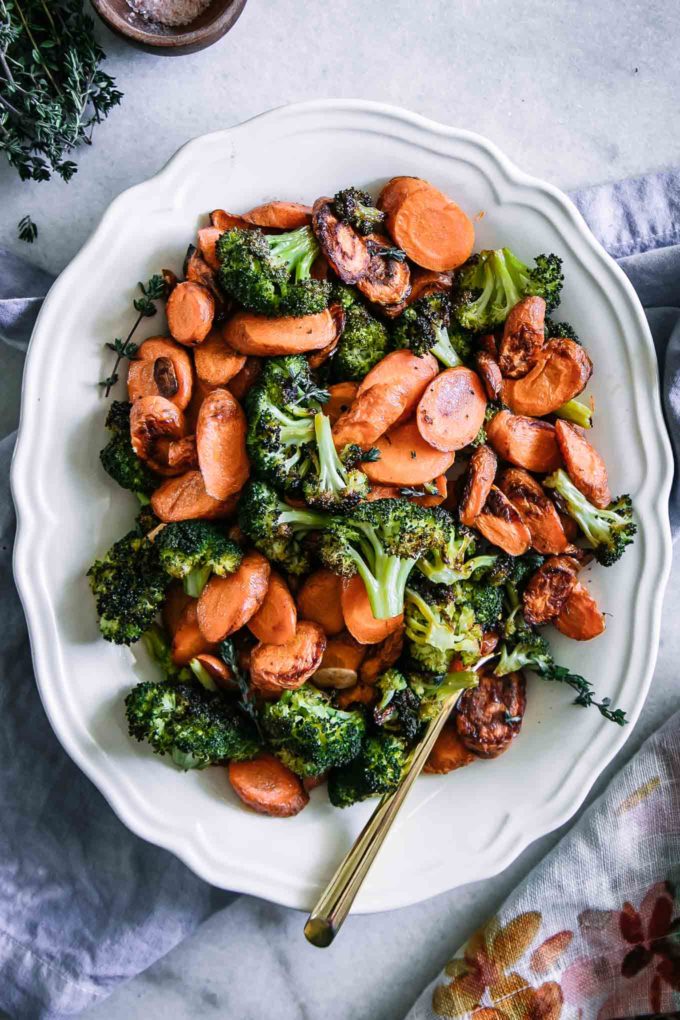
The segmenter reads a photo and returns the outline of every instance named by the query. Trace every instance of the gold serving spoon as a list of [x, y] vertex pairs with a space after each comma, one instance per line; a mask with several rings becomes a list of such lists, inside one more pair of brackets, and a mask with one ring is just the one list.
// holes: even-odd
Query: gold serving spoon
[[449, 675], [460, 679], [460, 686], [443, 701], [439, 713], [428, 724], [422, 739], [415, 747], [409, 764], [396, 789], [384, 795], [367, 823], [342, 861], [312, 910], [303, 931], [308, 941], [319, 948], [328, 947], [336, 936], [350, 911], [353, 902], [401, 807], [430, 754], [431, 750], [451, 711], [464, 690], [478, 685], [476, 673], [493, 656], [489, 655], [478, 661], [473, 670]]

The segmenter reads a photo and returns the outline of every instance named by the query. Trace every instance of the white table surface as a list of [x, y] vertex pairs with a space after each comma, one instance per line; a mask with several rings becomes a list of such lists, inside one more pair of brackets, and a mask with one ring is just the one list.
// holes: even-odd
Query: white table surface
[[[85, 240], [112, 199], [123, 189], [153, 174], [186, 139], [287, 102], [318, 97], [361, 97], [391, 102], [488, 136], [524, 169], [567, 189], [677, 164], [680, 123], [677, 10], [665, 0], [435, 0], [419, 3], [397, 0], [346, 0], [341, 4], [300, 3], [293, 0], [250, 0], [240, 20], [228, 36], [206, 52], [173, 59], [138, 53], [102, 29], [99, 34], [110, 58], [107, 67], [126, 94], [123, 103], [95, 133], [94, 146], [78, 155], [79, 171], [73, 182], [21, 183], [4, 164], [0, 169], [0, 241], [56, 272], [64, 266]], [[172, 953], [82, 1017], [100, 1020], [219, 1018], [223, 1020], [365, 1020], [398, 1020], [454, 948], [484, 919], [558, 838], [558, 832], [534, 844], [503, 875], [395, 913], [351, 918], [334, 948], [321, 952], [304, 943], [301, 915], [246, 896], [238, 899]], [[680, 657], [680, 630], [667, 625], [655, 683], [641, 719], [625, 749], [593, 790], [602, 791], [610, 774], [680, 702], [670, 678]], [[32, 249], [16, 240], [16, 222], [28, 212], [38, 224], [41, 236]], [[19, 396], [0, 392], [3, 417], [10, 414]], [[666, 621], [677, 620], [680, 599], [667, 600]], [[680, 568], [676, 568], [670, 585], [680, 592]]]

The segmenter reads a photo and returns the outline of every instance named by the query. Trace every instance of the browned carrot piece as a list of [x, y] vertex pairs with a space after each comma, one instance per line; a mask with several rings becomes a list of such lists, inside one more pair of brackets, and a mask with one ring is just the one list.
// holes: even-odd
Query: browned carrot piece
[[223, 294], [218, 285], [216, 271], [210, 267], [203, 257], [199, 249], [192, 245], [188, 249], [184, 262], [184, 275], [185, 281], [192, 282], [205, 287], [212, 295], [215, 301], [215, 314], [224, 310]]
[[444, 370], [430, 383], [420, 400], [416, 414], [418, 428], [424, 440], [436, 449], [444, 451], [457, 451], [469, 444], [477, 435], [484, 422], [487, 402], [484, 388], [477, 374], [464, 366]]
[[321, 668], [350, 670], [357, 671], [364, 660], [367, 651], [366, 646], [360, 644], [344, 629], [343, 631], [328, 640], [321, 664]]
[[334, 214], [331, 207], [332, 199], [320, 198], [314, 203], [312, 225], [318, 242], [325, 257], [342, 282], [349, 284], [355, 284], [367, 274], [370, 266], [370, 256], [364, 239], [357, 234], [351, 226], [340, 221]]
[[288, 586], [282, 576], [273, 570], [270, 575], [268, 589], [260, 608], [250, 619], [247, 625], [252, 634], [262, 643], [283, 645], [293, 640], [296, 631], [297, 619], [297, 610]]
[[224, 334], [226, 342], [235, 350], [245, 355], [265, 356], [304, 353], [326, 347], [335, 338], [335, 322], [327, 309], [322, 312], [301, 317], [287, 317], [271, 318], [244, 311], [238, 312], [226, 323]]
[[544, 421], [522, 415], [515, 415], [504, 409], [494, 416], [486, 428], [488, 440], [500, 457], [519, 467], [539, 473], [546, 473], [556, 470], [561, 464], [561, 458], [554, 426]]
[[506, 320], [499, 355], [499, 366], [503, 377], [518, 378], [526, 374], [535, 364], [538, 354], [543, 347], [545, 339], [544, 329], [546, 304], [542, 297], [530, 296], [517, 303], [511, 310]]
[[300, 617], [318, 623], [322, 628], [327, 636], [333, 636], [339, 634], [344, 628], [344, 620], [341, 607], [341, 596], [342, 582], [339, 576], [326, 569], [319, 569], [307, 577], [297, 595], [297, 605]]
[[195, 349], [194, 361], [197, 377], [208, 388], [224, 386], [242, 370], [246, 362], [246, 357], [236, 352], [225, 342], [222, 329], [213, 329], [204, 342]]
[[533, 548], [541, 554], [558, 554], [564, 552], [569, 543], [555, 505], [545, 492], [539, 482], [525, 470], [520, 468], [507, 468], [502, 474], [498, 482], [499, 487], [517, 509], [530, 531]]
[[186, 408], [192, 396], [193, 375], [190, 355], [183, 347], [167, 337], [153, 337], [144, 341], [139, 347], [135, 358], [129, 362], [128, 375], [128, 395], [131, 403], [144, 396], [162, 396], [169, 400], [182, 410]]
[[396, 631], [381, 642], [369, 649], [367, 654], [360, 667], [359, 676], [361, 683], [370, 685], [375, 683], [379, 676], [397, 662], [403, 651], [403, 635], [402, 631]]
[[245, 446], [247, 421], [241, 406], [233, 395], [226, 389], [216, 389], [206, 396], [199, 411], [196, 430], [198, 460], [208, 494], [219, 500], [225, 500], [242, 488], [249, 475], [249, 463]]
[[479, 350], [475, 356], [475, 367], [483, 382], [489, 400], [497, 400], [502, 389], [502, 377], [500, 367], [492, 354], [484, 350]]
[[212, 326], [215, 310], [215, 303], [212, 293], [203, 284], [187, 281], [177, 285], [170, 295], [166, 305], [166, 313], [170, 332], [174, 339], [180, 343], [190, 346], [197, 344], [206, 338]]
[[201, 472], [196, 469], [178, 477], [170, 478], [155, 490], [151, 498], [151, 506], [157, 517], [164, 522], [180, 521], [194, 519], [208, 519], [227, 518], [235, 511], [238, 500], [238, 493], [223, 501], [215, 499], [206, 492]]
[[531, 546], [531, 535], [519, 512], [495, 484], [491, 489], [484, 507], [475, 520], [474, 526], [487, 540], [512, 556], [523, 555]]
[[452, 272], [440, 273], [424, 269], [415, 266], [411, 273], [411, 291], [404, 300], [397, 304], [390, 305], [383, 307], [383, 313], [390, 318], [396, 317], [407, 307], [411, 305], [420, 298], [428, 296], [434, 293], [450, 291], [452, 283]]
[[182, 474], [189, 470], [198, 468], [196, 441], [195, 435], [189, 435], [176, 440], [170, 440], [162, 439], [156, 442], [154, 468], [162, 474], [170, 476]]
[[396, 244], [419, 266], [435, 271], [447, 271], [457, 268], [469, 258], [474, 244], [474, 228], [472, 222], [456, 203], [432, 185], [422, 180], [415, 185], [412, 178], [395, 178], [384, 188], [379, 199], [379, 204], [386, 214], [386, 224], [388, 232]]
[[163, 625], [171, 638], [176, 630], [183, 613], [187, 606], [192, 600], [186, 593], [181, 582], [172, 582], [167, 592], [165, 601], [162, 608], [162, 617]]
[[220, 266], [220, 262], [217, 254], [216, 245], [222, 232], [214, 226], [199, 228], [197, 235], [199, 251], [208, 266], [214, 270], [219, 270]]
[[238, 690], [238, 684], [229, 668], [223, 660], [215, 655], [208, 653], [199, 653], [195, 658], [206, 671], [215, 683], [218, 688], [228, 693]]
[[380, 454], [379, 460], [361, 463], [362, 469], [372, 483], [400, 486], [416, 486], [431, 481], [446, 472], [455, 461], [455, 452], [443, 452], [434, 448], [424, 440], [415, 421], [411, 420], [403, 424], [397, 425], [386, 434], [373, 443]]
[[294, 230], [311, 224], [312, 218], [312, 207], [295, 202], [277, 201], [272, 201], [256, 207], [243, 214], [243, 218], [246, 222], [265, 229], [280, 229], [286, 231]]
[[246, 362], [242, 369], [232, 378], [228, 384], [228, 388], [233, 395], [242, 403], [250, 389], [258, 379], [262, 369], [262, 364], [261, 359], [254, 357], [246, 357]]
[[217, 209], [210, 212], [211, 225], [219, 230], [221, 233], [227, 230], [236, 228], [239, 229], [255, 229], [255, 225], [247, 220], [243, 217], [236, 214], [233, 214], [221, 209]]
[[559, 613], [553, 622], [557, 629], [566, 636], [572, 639], [581, 641], [590, 640], [600, 635], [605, 629], [605, 618], [599, 609], [595, 600], [586, 587], [577, 581], [571, 590], [567, 599]]
[[483, 631], [482, 638], [480, 644], [480, 653], [482, 657], [492, 653], [498, 645], [500, 639], [498, 634], [494, 631]]
[[386, 383], [382, 383], [374, 386], [357, 397], [349, 409], [336, 422], [332, 429], [335, 445], [340, 451], [346, 444], [355, 443], [364, 448], [371, 447], [379, 437], [383, 435], [403, 413], [405, 398], [404, 392]]
[[248, 761], [231, 761], [228, 766], [229, 780], [234, 791], [244, 804], [256, 812], [277, 817], [289, 817], [297, 814], [309, 803], [309, 796], [303, 785], [302, 780], [273, 755], [268, 753], [262, 753]]
[[526, 621], [533, 625], [542, 625], [552, 620], [560, 613], [576, 582], [578, 563], [569, 556], [550, 556], [532, 576], [528, 582], [523, 593], [523, 610]]
[[585, 387], [592, 372], [592, 364], [583, 347], [569, 339], [558, 338], [548, 341], [538, 355], [534, 367], [520, 379], [505, 379], [503, 387], [503, 400], [516, 414], [540, 417], [556, 411], [561, 405], [577, 396]]
[[211, 576], [198, 601], [198, 623], [205, 638], [211, 642], [219, 642], [245, 625], [258, 610], [264, 601], [268, 586], [271, 568], [265, 557], [256, 552], [248, 552], [236, 572], [225, 577]]
[[386, 236], [373, 234], [367, 240], [371, 258], [366, 275], [357, 282], [357, 287], [369, 301], [382, 306], [391, 306], [405, 302], [411, 290], [410, 271], [407, 261], [386, 257], [384, 253], [392, 247], [390, 240]]
[[346, 627], [352, 636], [361, 644], [375, 644], [381, 642], [391, 634], [402, 629], [403, 623], [403, 614], [387, 619], [376, 619], [373, 615], [363, 581], [359, 575], [343, 580], [341, 599], [343, 615]]
[[376, 703], [378, 699], [378, 695], [375, 687], [360, 683], [350, 688], [338, 692], [336, 696], [336, 701], [337, 707], [343, 710], [347, 710], [357, 705], [361, 705], [370, 706]]
[[172, 639], [171, 650], [171, 656], [174, 663], [178, 665], [185, 665], [198, 654], [214, 650], [214, 645], [208, 642], [199, 629], [197, 617], [197, 600], [193, 599], [187, 605], [178, 622]]
[[132, 447], [136, 455], [147, 462], [152, 468], [160, 473], [166, 473], [163, 469], [167, 466], [163, 461], [163, 452], [167, 452], [167, 447], [159, 449], [160, 440], [177, 440], [185, 436], [186, 422], [183, 412], [167, 398], [160, 396], [146, 396], [140, 398], [132, 404], [130, 415], [130, 437]]
[[464, 484], [459, 504], [459, 518], [462, 524], [471, 528], [485, 504], [495, 479], [497, 468], [497, 458], [492, 449], [486, 445], [481, 445], [473, 453], [466, 472]]
[[607, 470], [604, 460], [585, 437], [580, 429], [565, 420], [558, 419], [555, 424], [557, 441], [568, 473], [575, 486], [597, 507], [606, 508], [611, 501]]
[[344, 310], [340, 304], [334, 303], [328, 309], [333, 319], [335, 329], [334, 336], [330, 343], [323, 348], [308, 355], [308, 362], [311, 369], [317, 369], [327, 361], [333, 354], [337, 347], [345, 327], [346, 316]]
[[293, 639], [285, 644], [259, 644], [252, 651], [250, 661], [250, 680], [255, 689], [268, 693], [274, 690], [296, 689], [312, 676], [320, 666], [326, 645], [326, 638], [320, 626], [310, 621], [303, 620], [299, 622]]
[[392, 499], [401, 498], [401, 490], [399, 486], [379, 485], [371, 485], [369, 492], [365, 495], [364, 500], [370, 502], [382, 499]]
[[407, 350], [397, 350], [387, 355], [372, 368], [360, 384], [357, 391], [358, 398], [375, 385], [388, 385], [402, 394], [402, 414], [406, 419], [415, 408], [430, 382], [435, 379], [439, 371], [439, 365], [436, 359], [429, 354], [419, 358]]
[[445, 774], [467, 765], [475, 760], [475, 755], [465, 747], [454, 726], [450, 723], [444, 726], [437, 739], [424, 767], [424, 772], [432, 774]]
[[332, 425], [344, 414], [348, 411], [356, 396], [358, 388], [358, 383], [348, 381], [335, 384], [327, 388], [330, 396], [323, 409], [325, 414], [330, 418]]

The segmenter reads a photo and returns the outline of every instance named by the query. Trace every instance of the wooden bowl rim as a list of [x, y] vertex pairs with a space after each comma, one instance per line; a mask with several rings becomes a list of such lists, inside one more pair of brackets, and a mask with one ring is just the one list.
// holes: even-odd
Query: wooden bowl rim
[[197, 29], [191, 29], [190, 24], [186, 26], [186, 31], [181, 31], [181, 26], [167, 34], [160, 35], [152, 30], [147, 31], [131, 24], [118, 11], [111, 0], [91, 0], [94, 9], [112, 30], [142, 45], [160, 48], [174, 48], [195, 45], [202, 42], [216, 42], [237, 20], [248, 0], [227, 0], [226, 6], [213, 17], [211, 21]]

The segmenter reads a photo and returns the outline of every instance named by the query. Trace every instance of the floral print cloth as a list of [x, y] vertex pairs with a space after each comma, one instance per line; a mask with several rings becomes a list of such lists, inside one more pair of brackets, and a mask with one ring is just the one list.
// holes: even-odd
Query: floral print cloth
[[676, 714], [659, 732], [652, 736], [565, 838], [511, 896], [498, 913], [457, 952], [409, 1013], [407, 1020], [611, 1020], [680, 1014], [680, 714]]

